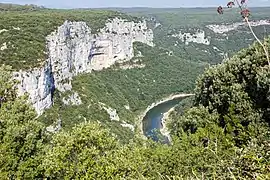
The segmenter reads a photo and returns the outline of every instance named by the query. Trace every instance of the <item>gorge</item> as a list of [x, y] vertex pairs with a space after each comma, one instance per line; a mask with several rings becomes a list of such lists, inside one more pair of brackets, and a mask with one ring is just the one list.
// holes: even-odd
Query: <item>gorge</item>
[[[215, 8], [132, 8], [78, 9], [53, 9], [31, 5], [0, 4], [0, 175], [1, 179], [130, 179], [160, 180], [183, 179], [270, 179], [269, 169], [270, 155], [270, 72], [266, 54], [260, 44], [256, 42], [239, 13], [238, 7], [231, 8], [218, 15]], [[263, 42], [266, 49], [270, 50], [270, 28], [269, 17], [270, 7], [251, 8], [250, 20], [252, 29]]]
[[[99, 71], [107, 68], [120, 61], [128, 61], [134, 57], [133, 43], [138, 41], [153, 46], [153, 34], [152, 30], [146, 27], [146, 22], [129, 22], [123, 19], [115, 18], [106, 23], [104, 28], [100, 30], [98, 34], [91, 34], [91, 27], [88, 27], [85, 22], [71, 22], [67, 21], [56, 30], [46, 37], [47, 40], [48, 58], [41, 67], [26, 70], [26, 71], [21, 70], [14, 73], [15, 78], [21, 83], [18, 85], [19, 95], [22, 95], [28, 92], [30, 101], [39, 115], [41, 115], [45, 109], [50, 108], [53, 102], [52, 97], [54, 89], [64, 92], [72, 89], [71, 81], [73, 77], [81, 73], [89, 73], [93, 71]], [[76, 99], [71, 99], [72, 102], [76, 101], [81, 102], [78, 95]], [[74, 92], [70, 98], [74, 97]]]
[[[152, 105], [148, 107], [144, 114], [142, 116], [142, 125], [143, 133], [145, 136], [150, 138], [155, 141], [159, 141], [166, 144], [169, 144], [171, 140], [170, 141], [170, 136], [168, 131], [166, 127], [166, 121], [170, 112], [170, 110], [180, 103], [184, 98], [192, 96], [195, 94], [178, 94], [176, 95], [172, 95], [162, 100], [157, 103], [153, 103]], [[167, 116], [164, 115], [166, 114]]]

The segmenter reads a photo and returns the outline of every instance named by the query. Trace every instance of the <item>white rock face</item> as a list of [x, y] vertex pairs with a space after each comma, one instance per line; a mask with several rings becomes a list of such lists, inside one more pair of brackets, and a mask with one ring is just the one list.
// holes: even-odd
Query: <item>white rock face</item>
[[110, 119], [113, 121], [119, 121], [120, 119], [115, 109], [109, 108], [111, 107], [108, 108], [104, 107], [104, 108], [110, 116]]
[[72, 77], [80, 73], [86, 72], [90, 72], [93, 70], [101, 70], [109, 67], [119, 60], [129, 60], [134, 56], [133, 49], [133, 42], [138, 41], [145, 43], [153, 47], [152, 39], [153, 41], [153, 32], [146, 27], [146, 23], [125, 22], [124, 20], [116, 18], [112, 22], [108, 22], [104, 28], [100, 30], [100, 33], [96, 35], [91, 34], [91, 28], [87, 26], [85, 22], [66, 22], [58, 28], [58, 31], [53, 33], [47, 37], [49, 53], [49, 57], [52, 63], [52, 69], [54, 73], [55, 85], [60, 91], [71, 90], [71, 81]]
[[40, 68], [36, 68], [32, 70], [28, 71], [23, 71], [15, 72], [14, 75], [15, 79], [19, 80], [18, 89], [18, 95], [23, 95], [24, 93], [28, 93], [30, 103], [34, 105], [33, 106], [39, 115], [43, 112], [44, 109], [49, 108], [52, 104], [52, 93], [54, 89], [53, 77], [52, 76], [51, 68], [48, 62], [44, 67]]
[[153, 30], [147, 29], [146, 22], [141, 22], [137, 23], [133, 22], [127, 22], [121, 19], [116, 18], [106, 23], [104, 28], [96, 35], [91, 33], [91, 27], [88, 27], [85, 22], [71, 22], [67, 21], [54, 32], [51, 33], [47, 38], [48, 59], [46, 61], [46, 66], [42, 68], [32, 70], [25, 72], [19, 71], [17, 79], [19, 79], [21, 83], [19, 86], [19, 94], [29, 93], [30, 99], [38, 113], [41, 114], [44, 110], [52, 105], [52, 94], [53, 88], [55, 88], [62, 92], [73, 89], [71, 83], [73, 77], [81, 73], [91, 72], [93, 70], [101, 70], [109, 67], [118, 61], [127, 61], [134, 57], [133, 46], [133, 42], [138, 41], [148, 44], [150, 46], [154, 46], [153, 42]]
[[62, 122], [60, 118], [57, 122], [57, 124], [46, 127], [46, 130], [51, 133], [56, 133], [61, 130], [62, 126]]
[[117, 61], [130, 60], [134, 55], [133, 46], [133, 42], [137, 41], [150, 45], [148, 46], [153, 46], [153, 32], [147, 28], [146, 23], [142, 23], [126, 22], [124, 20], [116, 18], [110, 22], [106, 23], [106, 26], [102, 29], [98, 35], [92, 42], [91, 46], [92, 48], [90, 54], [92, 57], [90, 58], [91, 64], [91, 68], [95, 70], [102, 70], [103, 68], [107, 68], [114, 64]]
[[82, 104], [82, 103], [81, 99], [78, 93], [76, 92], [75, 92], [68, 97], [69, 98], [63, 98], [62, 100], [65, 105], [78, 105]]
[[19, 27], [13, 27], [14, 30], [21, 30], [21, 28]]
[[[245, 22], [236, 22], [238, 23], [228, 24], [224, 24], [220, 25], [214, 24], [205, 26], [208, 28], [216, 33], [217, 33], [221, 34], [226, 33], [230, 31], [236, 30], [241, 27], [246, 26], [247, 26], [247, 23]], [[250, 25], [253, 26], [270, 25], [270, 21], [268, 20], [262, 20], [258, 21], [254, 21], [250, 22]]]
[[130, 106], [128, 105], [126, 105], [124, 106], [126, 110], [130, 110]]
[[122, 128], [123, 127], [126, 127], [129, 128], [133, 133], [135, 129], [134, 125], [130, 124], [127, 123], [123, 121], [123, 123], [121, 123]]
[[210, 45], [210, 41], [206, 36], [204, 31], [200, 30], [197, 31], [197, 32], [193, 34], [189, 33], [185, 33], [179, 32], [179, 34], [175, 34], [171, 36], [176, 37], [178, 38], [187, 45], [191, 42], [197, 43], [200, 44]]
[[4, 42], [0, 48], [1, 51], [5, 50], [6, 48], [7, 50], [7, 43], [5, 41], [5, 44]]
[[51, 61], [53, 74], [56, 88], [61, 91], [71, 90], [71, 80], [73, 76], [81, 72], [91, 72], [90, 68], [87, 64], [87, 61], [89, 52], [91, 37], [91, 29], [87, 26], [85, 22], [70, 22], [66, 21], [62, 26], [58, 27], [58, 31], [54, 32], [47, 37], [47, 43], [49, 59]]
[[117, 113], [116, 109], [114, 109], [105, 105], [104, 103], [99, 102], [99, 103], [104, 110], [106, 110], [109, 115], [111, 120], [114, 121], [119, 121], [120, 119]]
[[213, 46], [213, 49], [219, 51], [220, 51], [217, 47]]
[[156, 23], [154, 28], [156, 28], [160, 26], [162, 26], [162, 24], [157, 22], [158, 23]]
[[9, 30], [5, 29], [0, 29], [0, 34], [3, 32], [7, 32]]

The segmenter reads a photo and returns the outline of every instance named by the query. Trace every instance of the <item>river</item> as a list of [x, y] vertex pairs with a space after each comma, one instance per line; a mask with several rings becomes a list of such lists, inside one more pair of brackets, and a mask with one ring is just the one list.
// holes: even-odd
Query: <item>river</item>
[[168, 112], [170, 109], [174, 107], [182, 101], [182, 100], [187, 97], [177, 97], [179, 98], [172, 99], [159, 104], [150, 109], [146, 114], [143, 119], [143, 132], [145, 136], [150, 138], [154, 140], [155, 141], [160, 141], [160, 142], [165, 144], [169, 144], [170, 142], [168, 137], [163, 135], [160, 132], [161, 127], [162, 129], [162, 119], [164, 115], [164, 113]]

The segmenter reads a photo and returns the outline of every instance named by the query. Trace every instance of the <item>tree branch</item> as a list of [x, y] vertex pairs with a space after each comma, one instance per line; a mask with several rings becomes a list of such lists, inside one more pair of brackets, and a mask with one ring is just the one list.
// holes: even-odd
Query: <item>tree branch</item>
[[[253, 30], [248, 18], [249, 17], [246, 17], [244, 18], [249, 27], [250, 30], [252, 34], [256, 40], [262, 47], [265, 53], [268, 63], [269, 69], [270, 67], [270, 63], [269, 54], [267, 49], [265, 45], [262, 43]], [[236, 2], [238, 6], [242, 13], [243, 9], [238, 0], [233, 0], [235, 1], [233, 2], [237, 1]]]

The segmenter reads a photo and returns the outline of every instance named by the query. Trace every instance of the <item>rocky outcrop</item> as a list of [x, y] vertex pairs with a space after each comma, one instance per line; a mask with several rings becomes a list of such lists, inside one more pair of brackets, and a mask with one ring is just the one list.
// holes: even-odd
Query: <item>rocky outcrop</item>
[[[236, 22], [238, 23], [228, 24], [220, 24], [222, 25], [215, 24], [207, 25], [206, 27], [213, 31], [214, 32], [220, 34], [226, 33], [231, 31], [236, 30], [241, 27], [246, 26], [247, 26], [247, 23], [245, 22]], [[266, 25], [270, 25], [270, 20], [261, 20], [259, 21], [252, 21], [251, 20], [250, 25], [255, 27], [256, 26]]]
[[191, 42], [197, 43], [200, 44], [210, 45], [210, 40], [207, 36], [206, 38], [205, 32], [201, 30], [197, 30], [197, 32], [193, 33], [184, 33], [180, 32], [177, 34], [172, 35], [173, 37], [177, 37], [178, 38], [187, 45]]
[[109, 108], [106, 104], [99, 102], [99, 103], [103, 109], [107, 112], [110, 117], [111, 120], [114, 121], [119, 121], [120, 119], [117, 113], [116, 109], [114, 109], [110, 107]]
[[111, 66], [117, 61], [123, 61], [123, 60], [127, 61], [134, 57], [133, 42], [138, 41], [136, 42], [140, 42], [150, 45], [148, 46], [153, 46], [153, 32], [147, 28], [146, 22], [142, 23], [129, 22], [125, 22], [124, 20], [119, 19], [115, 19], [110, 22], [106, 23], [106, 27], [102, 29], [98, 35], [94, 40], [92, 46], [92, 52], [90, 52], [91, 57], [90, 57], [92, 68], [96, 70], [101, 70], [102, 68], [106, 68]]
[[40, 114], [41, 114], [43, 109], [49, 108], [52, 104], [52, 96], [54, 89], [54, 82], [52, 74], [51, 67], [49, 62], [47, 62], [45, 66], [41, 68], [36, 68], [32, 70], [15, 72], [14, 74], [15, 80], [16, 78], [19, 82], [18, 87], [18, 95], [23, 95], [26, 93], [28, 94], [30, 103], [31, 103], [39, 115]]
[[3, 32], [7, 32], [9, 30], [5, 29], [0, 29], [0, 34]]
[[126, 123], [124, 120], [120, 125], [123, 127], [129, 128], [133, 133], [135, 129], [134, 125]]
[[51, 133], [55, 133], [59, 132], [62, 128], [62, 123], [61, 119], [58, 119], [58, 121], [52, 125], [51, 125], [47, 127], [46, 126], [46, 131]]
[[55, 85], [58, 90], [62, 91], [71, 90], [72, 87], [71, 84], [72, 77], [79, 73], [86, 72], [91, 72], [90, 63], [88, 60], [88, 58], [92, 36], [90, 27], [87, 26], [85, 22], [70, 22], [66, 21], [62, 26], [58, 27], [58, 30], [49, 35], [47, 38], [48, 55], [50, 62], [51, 60], [53, 74], [55, 81]]
[[7, 43], [5, 41], [5, 44], [4, 42], [0, 48], [1, 51], [5, 50], [6, 48], [7, 50]]
[[116, 18], [106, 24], [106, 26], [97, 34], [91, 34], [91, 28], [87, 26], [85, 22], [70, 22], [66, 21], [63, 25], [58, 28], [58, 30], [47, 37], [48, 43], [49, 57], [52, 63], [52, 69], [54, 73], [55, 83], [56, 88], [61, 91], [70, 90], [71, 88], [71, 81], [72, 77], [80, 73], [86, 72], [90, 72], [93, 70], [101, 70], [109, 67], [119, 60], [129, 60], [134, 56], [133, 49], [133, 42], [138, 41], [145, 43], [152, 46], [153, 35], [152, 31], [147, 29], [145, 21], [144, 23], [125, 22], [124, 20]]
[[19, 86], [19, 94], [28, 93], [30, 101], [34, 106], [39, 115], [44, 110], [52, 105], [52, 97], [53, 89], [55, 88], [62, 92], [73, 89], [71, 83], [73, 77], [81, 73], [91, 72], [93, 70], [101, 70], [109, 67], [118, 61], [127, 61], [134, 57], [133, 42], [139, 41], [153, 47], [153, 31], [147, 28], [146, 22], [141, 22], [137, 23], [133, 22], [128, 22], [122, 19], [116, 18], [106, 23], [104, 28], [100, 30], [98, 34], [91, 34], [91, 28], [84, 22], [71, 22], [67, 21], [54, 32], [51, 33], [47, 38], [48, 59], [47, 59], [44, 67], [22, 72], [22, 71], [15, 73], [17, 79], [21, 82]]
[[78, 93], [76, 92], [72, 93], [69, 97], [65, 98], [65, 96], [62, 100], [62, 102], [66, 105], [78, 105], [82, 104], [82, 101]]

